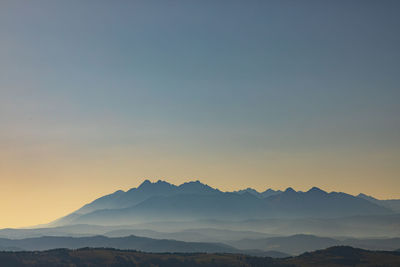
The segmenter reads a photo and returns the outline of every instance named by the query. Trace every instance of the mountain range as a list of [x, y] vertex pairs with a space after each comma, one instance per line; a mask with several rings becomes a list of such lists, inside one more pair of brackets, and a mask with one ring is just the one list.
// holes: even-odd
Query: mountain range
[[233, 192], [223, 192], [197, 181], [184, 183], [178, 186], [160, 180], [154, 183], [146, 180], [139, 187], [131, 189], [125, 192], [121, 190], [97, 199], [74, 212], [52, 223], [51, 226], [73, 224], [122, 225], [155, 221], [171, 221], [178, 220], [182, 221], [207, 219], [228, 220], [240, 220], [274, 218], [331, 218], [347, 216], [370, 215], [384, 215], [397, 213], [396, 199], [390, 205], [384, 201], [367, 198], [363, 195], [355, 196], [340, 192], [326, 192], [316, 187], [312, 188], [306, 192], [296, 191], [291, 188], [281, 191], [276, 191], [269, 189], [261, 193], [251, 188]]
[[334, 218], [286, 218], [282, 219], [276, 218], [233, 221], [219, 220], [166, 221], [149, 222], [137, 224], [110, 226], [105, 225], [69, 224], [64, 226], [17, 229], [8, 228], [4, 229], [0, 229], [0, 237], [13, 239], [17, 239], [46, 236], [66, 236], [77, 237], [98, 235], [102, 235], [112, 237], [121, 237], [130, 235], [134, 235], [159, 239], [172, 239], [191, 242], [195, 241], [208, 242], [223, 242], [244, 239], [251, 239], [302, 234], [310, 234], [319, 236], [340, 237], [369, 238], [379, 238], [400, 237], [400, 214], [388, 214], [390, 215], [354, 216]]
[[292, 255], [298, 255], [302, 253], [335, 246], [343, 245], [372, 250], [397, 250], [400, 246], [400, 238], [373, 239], [339, 238], [322, 237], [311, 235], [299, 234], [297, 235], [260, 238], [250, 238], [227, 241], [223, 243], [217, 242], [188, 242], [171, 239], [157, 239], [132, 235], [117, 237], [108, 237], [99, 235], [82, 237], [54, 236], [44, 236], [32, 238], [12, 239], [0, 238], [0, 250], [7, 251], [39, 251], [51, 249], [62, 248], [76, 249], [84, 247], [103, 247], [121, 249], [127, 249], [150, 252], [199, 253], [199, 252], [216, 253], [238, 253], [256, 256], [285, 257]]
[[340, 192], [327, 192], [315, 187], [305, 192], [288, 188], [284, 191], [268, 189], [260, 193], [252, 188], [231, 192], [224, 192], [197, 181], [174, 185], [164, 181], [151, 182], [147, 179], [138, 187], [125, 191], [119, 190], [113, 193], [99, 198], [83, 206], [74, 212], [46, 225], [27, 229], [0, 229], [0, 250], [14, 251], [21, 250], [43, 250], [59, 248], [106, 247], [118, 249], [132, 249], [150, 252], [185, 252], [236, 253], [259, 256], [283, 257], [332, 246], [343, 245], [376, 250], [394, 250], [400, 248], [400, 200], [380, 200], [364, 194], [355, 196]]

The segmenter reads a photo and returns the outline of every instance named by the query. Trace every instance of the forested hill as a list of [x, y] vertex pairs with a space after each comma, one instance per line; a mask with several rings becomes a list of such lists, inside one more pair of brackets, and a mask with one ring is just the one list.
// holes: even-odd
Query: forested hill
[[176, 253], [147, 253], [132, 251], [126, 251], [111, 249], [97, 249], [85, 248], [76, 250], [60, 249], [38, 252], [0, 252], [0, 266], [15, 266], [163, 266], [167, 267], [194, 266], [268, 266], [288, 266], [297, 267], [314, 266], [361, 266], [365, 267], [380, 266], [394, 267], [400, 266], [400, 252], [393, 251], [389, 252], [379, 251], [381, 252], [370, 251], [342, 246], [344, 247], [333, 247], [326, 249], [300, 255], [300, 256], [281, 259], [275, 259], [267, 257], [255, 257], [238, 254], [234, 254]]

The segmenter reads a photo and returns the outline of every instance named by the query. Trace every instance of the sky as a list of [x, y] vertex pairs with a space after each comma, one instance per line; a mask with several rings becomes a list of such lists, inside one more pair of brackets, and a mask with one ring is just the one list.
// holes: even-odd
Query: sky
[[306, 190], [316, 185], [327, 191], [340, 191], [352, 194], [364, 193], [381, 199], [400, 198], [400, 48], [400, 1], [337, 0], [333, 1], [260, 1], [212, 0], [152, 1], [102, 1], [34, 1], [6, 0], [0, 2], [0, 214], [0, 227], [19, 227], [46, 223], [60, 217], [105, 194], [138, 186], [145, 178], [154, 181], [161, 179], [177, 184], [196, 179], [222, 190], [234, 190], [250, 187], [262, 191], [268, 188]]

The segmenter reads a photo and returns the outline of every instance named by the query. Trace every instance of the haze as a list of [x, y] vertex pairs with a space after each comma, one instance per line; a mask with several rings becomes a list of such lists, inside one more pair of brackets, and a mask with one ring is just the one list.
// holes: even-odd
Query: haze
[[162, 178], [176, 184], [196, 179], [222, 190], [235, 190], [250, 186], [261, 191], [269, 188], [307, 190], [315, 185], [327, 191], [341, 191], [352, 194], [365, 193], [381, 199], [399, 198], [400, 148], [400, 74], [399, 1], [261, 1], [42, 1], [12, 1], [0, 2], [0, 208], [1, 214], [0, 227], [15, 227], [45, 223], [71, 212], [96, 198], [120, 189], [136, 187], [146, 178], [155, 181]]

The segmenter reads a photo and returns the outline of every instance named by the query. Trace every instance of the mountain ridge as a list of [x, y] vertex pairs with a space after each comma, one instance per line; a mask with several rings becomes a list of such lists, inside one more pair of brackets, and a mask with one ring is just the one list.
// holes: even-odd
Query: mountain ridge
[[235, 220], [261, 218], [310, 217], [334, 217], [358, 215], [383, 214], [394, 213], [391, 208], [369, 199], [340, 192], [327, 192], [317, 187], [312, 187], [307, 192], [297, 191], [290, 187], [283, 191], [268, 189], [261, 193], [251, 188], [230, 192], [223, 192], [202, 183], [198, 180], [175, 185], [162, 180], [153, 183], [149, 180], [146, 180], [136, 188], [132, 188], [127, 191], [118, 190], [113, 193], [99, 198], [85, 205], [76, 211], [55, 221], [50, 225], [82, 224], [109, 224], [113, 225], [147, 221], [180, 219], [184, 220], [193, 219], [226, 219]]
[[46, 236], [22, 239], [10, 239], [0, 238], [0, 248], [13, 251], [40, 251], [52, 249], [77, 249], [87, 247], [96, 247], [137, 250], [146, 252], [161, 253], [239, 253], [249, 255], [256, 255], [263, 256], [274, 255], [280, 257], [290, 256], [286, 253], [275, 251], [264, 251], [255, 249], [245, 250], [241, 250], [226, 244], [209, 242], [187, 242], [170, 239], [156, 239], [132, 235], [121, 237], [109, 237], [98, 235], [97, 236], [79, 237], [51, 236]]

